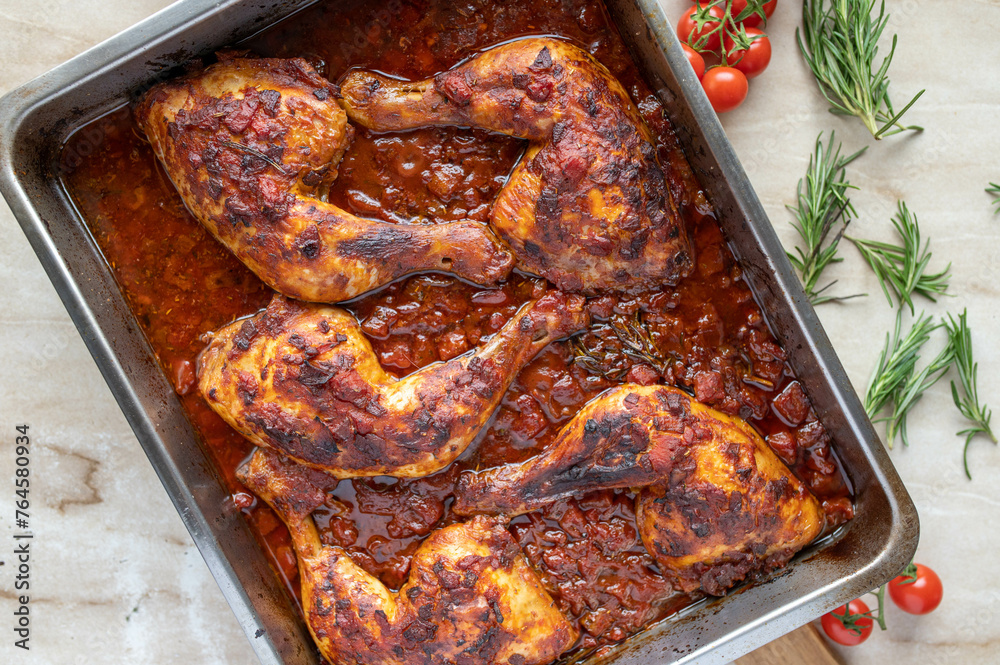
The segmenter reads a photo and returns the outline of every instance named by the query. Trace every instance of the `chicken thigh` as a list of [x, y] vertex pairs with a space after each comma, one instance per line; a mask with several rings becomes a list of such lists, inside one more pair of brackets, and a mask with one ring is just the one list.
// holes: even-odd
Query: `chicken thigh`
[[637, 499], [637, 522], [643, 542], [660, 567], [685, 592], [701, 589], [717, 596], [744, 577], [781, 566], [822, 531], [825, 517], [818, 502], [747, 423], [702, 405], [675, 387], [624, 385], [593, 399], [570, 421], [542, 454], [524, 462], [461, 476], [453, 509], [459, 515], [486, 513], [513, 516], [534, 510], [556, 499], [591, 490], [613, 488], [643, 488]]
[[355, 563], [343, 548], [323, 545], [310, 513], [325, 502], [327, 494], [304, 478], [300, 468], [261, 448], [237, 472], [237, 478], [275, 510], [288, 527], [298, 562], [302, 603], [307, 624], [323, 656], [332, 663], [368, 665], [456, 664], [461, 665], [539, 665], [551, 662], [576, 642], [577, 632], [559, 611], [500, 519], [480, 516], [433, 531], [413, 555], [408, 581], [395, 593]]
[[479, 127], [529, 140], [527, 150], [498, 197], [491, 214], [491, 225], [514, 251], [519, 268], [544, 276], [562, 289], [589, 293], [624, 290], [679, 281], [692, 268], [692, 248], [661, 171], [651, 133], [624, 89], [608, 70], [586, 52], [562, 40], [547, 37], [519, 39], [490, 49], [451, 70], [425, 81], [407, 82], [369, 71], [350, 71], [341, 81], [342, 98], [350, 120], [377, 131], [394, 131], [429, 125], [463, 125]]
[[359, 218], [321, 199], [326, 189], [337, 176], [337, 166], [354, 133], [336, 100], [337, 90], [301, 59], [236, 59], [225, 60], [195, 73], [157, 85], [144, 96], [134, 115], [189, 210], [212, 234], [272, 288], [288, 296], [313, 302], [337, 302], [357, 296], [409, 273], [432, 270], [450, 272], [477, 283], [491, 286], [506, 277], [514, 261], [486, 225], [469, 221], [423, 225], [395, 224]]
[[265, 310], [250, 318], [232, 323], [218, 331], [198, 361], [199, 388], [210, 406], [251, 442], [275, 450], [299, 462], [341, 478], [384, 475], [400, 477], [424, 477], [445, 467], [464, 451], [487, 422], [516, 375], [546, 344], [586, 328], [588, 319], [582, 296], [551, 292], [523, 306], [490, 340], [465, 355], [423, 368], [398, 381], [384, 371], [353, 314], [338, 307], [301, 303], [277, 295]]

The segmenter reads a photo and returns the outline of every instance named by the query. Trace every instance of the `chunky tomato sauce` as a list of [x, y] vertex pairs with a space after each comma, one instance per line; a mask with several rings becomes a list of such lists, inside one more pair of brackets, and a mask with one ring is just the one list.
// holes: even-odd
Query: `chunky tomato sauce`
[[[346, 547], [360, 564], [395, 589], [405, 580], [413, 551], [431, 530], [455, 520], [448, 507], [459, 471], [524, 460], [539, 452], [584, 403], [612, 385], [663, 381], [690, 390], [700, 401], [748, 420], [823, 502], [829, 530], [852, 517], [849, 488], [826, 435], [744, 280], [702, 190], [693, 176], [660, 105], [638, 73], [603, 7], [595, 0], [543, 0], [536, 2], [393, 0], [375, 8], [358, 1], [321, 3], [241, 46], [266, 56], [305, 56], [334, 82], [350, 67], [366, 67], [413, 79], [434, 74], [490, 45], [529, 33], [567, 36], [588, 49], [620, 79], [658, 138], [661, 161], [696, 248], [697, 270], [677, 287], [597, 301], [595, 326], [583, 336], [549, 346], [519, 374], [490, 425], [455, 465], [433, 477], [414, 480], [374, 479], [340, 482], [316, 517], [324, 543]], [[297, 570], [287, 531], [271, 511], [240, 487], [233, 473], [252, 447], [210, 410], [195, 388], [194, 364], [205, 333], [264, 307], [272, 292], [190, 217], [125, 107], [80, 129], [67, 143], [62, 166], [65, 182], [218, 470], [294, 597], [298, 596]], [[630, 493], [606, 491], [555, 503], [543, 511], [514, 519], [510, 528], [562, 610], [582, 628], [577, 656], [619, 641], [692, 601], [674, 592], [638, 539]], [[435, 128], [381, 136], [359, 128], [328, 199], [357, 214], [399, 223], [428, 223], [466, 218], [486, 221], [493, 200], [524, 148], [520, 140], [464, 128]], [[483, 289], [440, 274], [407, 278], [347, 305], [357, 316], [385, 368], [397, 376], [468, 351], [501, 327], [523, 303], [544, 290], [541, 280], [520, 274], [499, 289]]]

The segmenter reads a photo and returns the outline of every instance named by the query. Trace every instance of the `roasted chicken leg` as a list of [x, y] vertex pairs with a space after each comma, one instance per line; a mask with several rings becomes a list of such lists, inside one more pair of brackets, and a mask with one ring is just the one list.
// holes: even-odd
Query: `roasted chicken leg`
[[432, 532], [413, 555], [408, 581], [395, 593], [355, 563], [343, 548], [323, 546], [310, 513], [325, 502], [325, 493], [304, 481], [293, 465], [260, 448], [236, 473], [244, 484], [269, 504], [288, 526], [298, 561], [302, 602], [307, 624], [322, 654], [332, 663], [368, 665], [458, 664], [463, 665], [539, 665], [551, 662], [575, 642], [578, 634], [558, 609], [505, 527], [505, 520], [480, 516], [465, 523], [449, 525]]
[[589, 323], [582, 296], [551, 292], [525, 305], [485, 345], [449, 361], [425, 367], [398, 381], [383, 370], [353, 315], [342, 308], [302, 303], [276, 296], [265, 310], [251, 318], [235, 322], [219, 330], [199, 360], [199, 388], [212, 408], [249, 440], [339, 478], [386, 475], [401, 477], [423, 477], [444, 468], [465, 450], [490, 417], [520, 369], [550, 342], [583, 329]]
[[692, 265], [692, 249], [658, 162], [652, 136], [625, 90], [606, 68], [583, 50], [555, 38], [525, 38], [494, 47], [449, 71], [424, 81], [406, 82], [368, 71], [351, 71], [340, 81], [343, 101], [350, 120], [377, 131], [394, 131], [429, 125], [470, 125], [529, 140], [527, 151], [500, 194], [491, 213], [491, 225], [512, 248], [520, 268], [544, 276], [563, 289], [587, 293], [673, 283], [688, 273]]
[[354, 133], [335, 97], [338, 91], [301, 59], [231, 59], [152, 88], [139, 103], [134, 114], [190, 212], [268, 285], [287, 296], [314, 302], [336, 302], [348, 299], [410, 273], [430, 270], [452, 272], [478, 284], [493, 285], [508, 275], [513, 262], [510, 254], [485, 225], [474, 222], [415, 225], [395, 224], [360, 218], [320, 199], [336, 176], [338, 164]]
[[701, 588], [709, 594], [720, 594], [747, 575], [780, 566], [821, 532], [825, 521], [819, 503], [747, 423], [706, 407], [674, 387], [626, 385], [610, 390], [587, 404], [563, 429], [545, 452], [525, 462], [461, 476], [453, 510], [462, 515], [481, 513], [515, 515], [533, 510], [559, 498], [595, 489], [644, 487], [637, 500], [637, 522], [643, 542], [664, 571], [672, 575], [685, 592]]

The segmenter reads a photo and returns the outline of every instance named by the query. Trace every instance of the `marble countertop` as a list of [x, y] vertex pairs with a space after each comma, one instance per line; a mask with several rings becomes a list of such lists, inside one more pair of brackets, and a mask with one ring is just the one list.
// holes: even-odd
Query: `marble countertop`
[[[209, 665], [256, 662], [252, 651], [45, 274], [6, 205], [0, 204], [0, 465], [0, 561], [0, 636], [0, 663]], [[995, 123], [1000, 97], [1000, 0], [954, 3], [908, 0], [892, 3], [889, 29], [901, 38], [892, 69], [892, 91], [898, 107], [923, 86], [928, 90], [906, 118], [927, 128], [922, 134], [872, 141], [860, 123], [831, 115], [796, 49], [798, 3], [782, 0], [769, 28], [775, 54], [770, 69], [753, 83], [747, 103], [723, 118], [727, 131], [782, 240], [790, 247], [795, 240], [788, 211], [818, 132], [834, 130], [850, 152], [868, 144], [869, 152], [849, 168], [851, 180], [862, 189], [852, 196], [859, 215], [852, 231], [862, 237], [891, 239], [890, 216], [900, 198], [917, 214], [934, 253], [933, 267], [952, 262], [951, 296], [938, 304], [918, 303], [936, 315], [968, 308], [980, 371], [981, 398], [1000, 409], [1000, 222], [982, 188], [1000, 179], [1000, 136]], [[990, 489], [1000, 486], [1000, 449], [982, 440], [969, 453], [974, 480], [966, 480], [961, 467], [962, 442], [954, 433], [964, 426], [943, 381], [930, 390], [910, 420], [911, 446], [890, 453], [919, 510], [922, 530], [918, 559], [936, 569], [945, 583], [945, 601], [933, 615], [915, 618], [889, 606], [889, 630], [840, 655], [851, 665], [900, 662], [983, 665], [1000, 661], [1000, 535], [997, 519], [1000, 500]], [[165, 0], [59, 0], [41, 3], [0, 0], [0, 21], [6, 28], [0, 47], [0, 94], [8, 91], [165, 6]], [[894, 315], [856, 250], [844, 244], [845, 261], [829, 270], [841, 294], [867, 292], [870, 296], [821, 307], [818, 312], [856, 387], [863, 390]], [[29, 423], [33, 437], [32, 651], [15, 650], [9, 624], [14, 605], [11, 535], [14, 426]], [[688, 2], [664, 0], [672, 19]]]

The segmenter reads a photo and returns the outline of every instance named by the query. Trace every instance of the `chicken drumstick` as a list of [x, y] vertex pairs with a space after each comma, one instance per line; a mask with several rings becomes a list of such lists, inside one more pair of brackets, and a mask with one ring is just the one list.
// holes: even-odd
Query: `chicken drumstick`
[[343, 548], [322, 545], [311, 512], [324, 503], [326, 496], [322, 490], [305, 482], [299, 468], [260, 448], [237, 472], [238, 478], [276, 511], [289, 528], [298, 561], [303, 609], [308, 626], [323, 656], [332, 663], [354, 663], [360, 665], [445, 665], [540, 665], [551, 662], [575, 642], [577, 635], [526, 562], [516, 542], [505, 529], [505, 520], [480, 516], [465, 523], [449, 525], [432, 532], [413, 555], [408, 581], [395, 593], [355, 563]]
[[524, 462], [461, 476], [453, 509], [460, 516], [480, 513], [516, 515], [535, 510], [556, 499], [591, 490], [613, 488], [644, 488], [637, 499], [637, 522], [644, 544], [664, 571], [671, 574], [684, 591], [702, 590], [717, 595], [749, 574], [773, 569], [783, 564], [821, 532], [825, 521], [819, 503], [748, 424], [704, 406], [674, 387], [625, 385], [594, 398], [564, 427], [545, 452]]
[[502, 190], [491, 213], [491, 225], [514, 251], [519, 267], [545, 277], [563, 289], [584, 292], [615, 291], [679, 281], [692, 267], [692, 249], [658, 162], [652, 136], [625, 90], [606, 68], [583, 50], [555, 38], [525, 38], [494, 47], [449, 71], [424, 81], [406, 82], [368, 71], [351, 71], [341, 81], [342, 98], [350, 120], [377, 131], [394, 131], [429, 125], [469, 125], [529, 140], [527, 151]]
[[487, 343], [462, 356], [423, 368], [398, 381], [384, 371], [353, 315], [342, 308], [302, 303], [276, 296], [264, 311], [248, 319], [232, 323], [218, 331], [198, 362], [199, 387], [208, 402], [227, 422], [256, 445], [271, 448], [303, 464], [341, 478], [371, 476], [421, 477], [443, 469], [464, 451], [487, 422], [516, 375], [546, 344], [586, 328], [588, 320], [582, 296], [551, 292], [523, 306]]
[[335, 98], [337, 90], [302, 59], [244, 59], [225, 60], [202, 71], [157, 85], [139, 102], [134, 115], [189, 210], [213, 235], [272, 288], [288, 296], [313, 302], [337, 302], [351, 298], [410, 273], [429, 270], [451, 272], [478, 284], [492, 285], [509, 275], [513, 258], [485, 225], [470, 221], [423, 225], [395, 224], [359, 218], [319, 198], [337, 176], [337, 166], [354, 133]]

